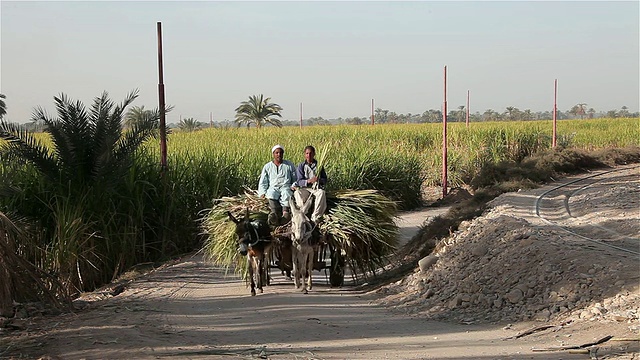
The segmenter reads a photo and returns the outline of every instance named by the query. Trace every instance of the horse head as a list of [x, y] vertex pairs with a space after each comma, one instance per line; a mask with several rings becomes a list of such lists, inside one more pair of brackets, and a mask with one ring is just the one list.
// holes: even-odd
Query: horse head
[[240, 254], [244, 256], [247, 255], [249, 247], [258, 240], [258, 235], [255, 230], [251, 224], [251, 220], [249, 215], [249, 211], [247, 208], [245, 211], [244, 217], [240, 219], [235, 218], [231, 212], [227, 210], [227, 214], [230, 220], [236, 224], [235, 232], [237, 237], [238, 245], [238, 250]]
[[298, 207], [293, 197], [289, 199], [290, 207], [292, 212], [291, 223], [291, 238], [293, 242], [301, 243], [307, 241], [312, 237], [313, 227], [309, 219], [306, 214], [312, 204], [311, 199], [307, 200], [301, 208]]

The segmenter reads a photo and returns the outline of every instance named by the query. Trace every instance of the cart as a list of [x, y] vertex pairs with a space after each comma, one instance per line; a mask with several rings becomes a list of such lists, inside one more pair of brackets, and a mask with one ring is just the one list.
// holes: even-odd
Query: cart
[[[346, 264], [345, 257], [342, 250], [333, 245], [331, 238], [331, 234], [324, 234], [319, 231], [313, 234], [317, 241], [314, 252], [314, 259], [313, 270], [318, 271], [325, 271], [328, 276], [329, 284], [333, 287], [339, 287], [344, 284], [345, 268]], [[284, 276], [290, 279], [293, 268], [292, 255], [292, 242], [289, 234], [290, 226], [288, 223], [274, 228], [272, 232], [274, 235], [274, 246], [272, 246], [269, 256], [269, 269], [279, 269]]]

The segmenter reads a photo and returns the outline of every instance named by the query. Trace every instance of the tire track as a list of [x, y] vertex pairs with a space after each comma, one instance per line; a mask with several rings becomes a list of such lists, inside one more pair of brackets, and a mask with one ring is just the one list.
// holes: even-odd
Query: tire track
[[[640, 190], [640, 179], [639, 166], [635, 165], [606, 171], [601, 171], [554, 187], [538, 196], [535, 202], [534, 208], [536, 216], [545, 223], [559, 228], [583, 240], [619, 251], [639, 256], [640, 239], [635, 236], [629, 236], [612, 228], [610, 223], [601, 223], [606, 217], [598, 217], [595, 211], [597, 208], [595, 204], [578, 204], [578, 208], [572, 211], [571, 204], [572, 197], [585, 192], [592, 188], [599, 187], [605, 187], [615, 191], [615, 187], [630, 186]], [[634, 219], [621, 219], [615, 221], [634, 221]], [[574, 215], [579, 212], [586, 214], [579, 217]], [[607, 204], [610, 208], [620, 204]]]

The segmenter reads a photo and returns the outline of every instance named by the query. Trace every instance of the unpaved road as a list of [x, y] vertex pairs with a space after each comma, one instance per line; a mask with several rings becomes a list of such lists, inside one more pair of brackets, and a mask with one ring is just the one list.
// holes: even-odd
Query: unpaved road
[[[465, 325], [457, 323], [426, 320], [418, 315], [411, 316], [376, 305], [377, 295], [356, 292], [348, 287], [337, 289], [328, 287], [321, 273], [316, 273], [314, 289], [305, 295], [295, 290], [293, 284], [274, 272], [274, 283], [257, 296], [251, 298], [249, 291], [237, 277], [204, 263], [201, 256], [184, 257], [180, 261], [135, 280], [120, 295], [93, 302], [84, 310], [47, 319], [35, 318], [27, 320], [24, 325], [28, 329], [0, 346], [0, 357], [60, 359], [250, 359], [255, 358], [274, 359], [589, 359], [589, 355], [552, 352], [532, 352], [532, 348], [542, 348], [571, 342], [581, 344], [593, 341], [606, 333], [619, 337], [630, 337], [627, 324], [600, 324], [508, 340], [503, 339], [544, 323], [524, 322], [509, 324], [500, 322]], [[398, 221], [405, 242], [428, 217], [436, 215], [443, 209], [431, 209], [403, 214]], [[531, 214], [533, 194], [539, 194], [543, 188], [530, 192], [519, 193], [522, 214]], [[638, 358], [625, 344], [625, 359]]]

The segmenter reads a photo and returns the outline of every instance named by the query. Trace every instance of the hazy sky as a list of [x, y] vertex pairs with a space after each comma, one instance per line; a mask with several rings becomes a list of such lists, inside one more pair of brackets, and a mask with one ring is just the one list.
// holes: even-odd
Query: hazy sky
[[466, 104], [467, 89], [471, 95], [471, 112], [491, 109], [503, 112], [508, 105], [539, 112], [553, 109], [553, 81], [558, 78], [558, 108], [565, 111], [580, 102], [601, 112], [626, 106], [632, 111], [639, 111], [640, 93], [640, 2], [552, 1], [444, 1], [382, 2], [378, 1], [330, 2], [205, 1], [183, 2], [153, 1], [128, 2], [103, 1], [34, 2], [1, 0], [0, 93], [6, 94], [7, 120], [27, 123], [36, 105], [54, 113], [53, 97], [63, 93], [88, 105], [105, 90], [119, 103], [128, 92], [138, 87], [141, 96], [132, 104], [151, 109], [158, 106], [157, 21], [162, 23], [166, 103], [176, 106], [166, 120], [174, 123], [181, 117], [193, 117], [201, 121], [234, 119], [234, 109], [252, 94], [264, 94], [283, 107], [283, 119], [298, 120], [302, 102], [304, 118], [369, 117], [372, 98], [377, 107], [400, 113], [421, 113], [429, 109], [441, 109], [443, 100], [443, 66], [448, 68], [448, 108], [453, 109]]

